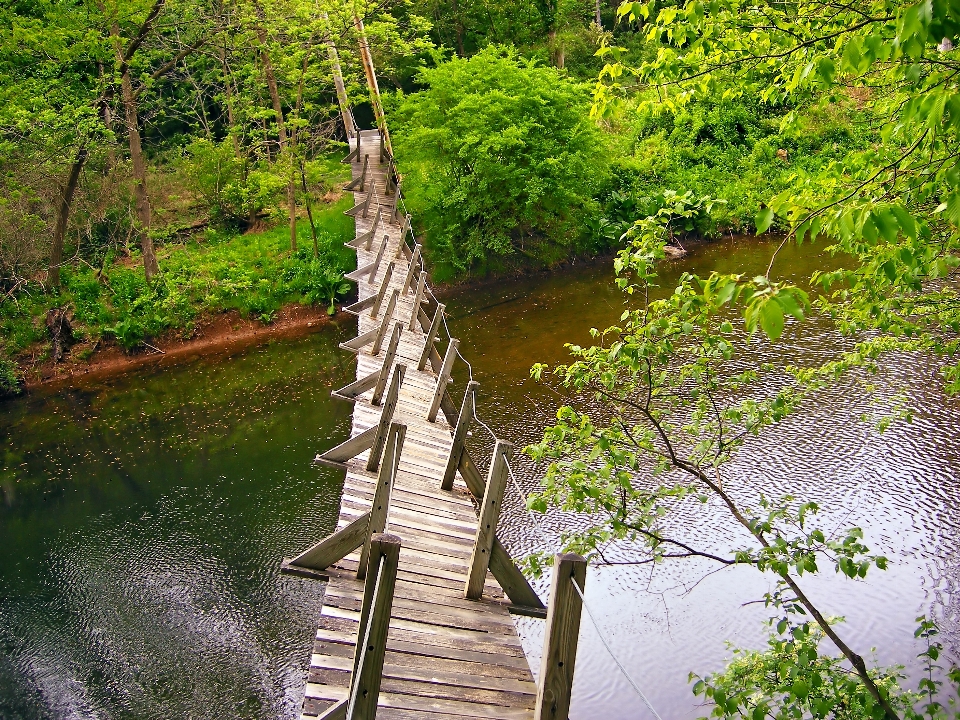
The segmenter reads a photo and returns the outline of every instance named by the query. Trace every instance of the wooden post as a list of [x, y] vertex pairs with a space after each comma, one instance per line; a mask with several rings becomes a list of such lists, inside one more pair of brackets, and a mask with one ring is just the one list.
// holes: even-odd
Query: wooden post
[[385, 252], [389, 237], [386, 233], [384, 236], [375, 261], [370, 270], [367, 282], [372, 284], [374, 282], [376, 274], [378, 270]]
[[358, 235], [352, 240], [343, 244], [347, 247], [358, 248], [363, 245], [365, 250], [370, 251], [373, 238], [382, 218], [382, 212], [379, 208], [373, 223], [369, 229], [363, 233]]
[[383, 298], [389, 285], [394, 269], [394, 264], [392, 261], [388, 266], [382, 281], [375, 300], [371, 309], [370, 317], [375, 319], [379, 313]]
[[475, 381], [470, 381], [467, 386], [454, 434], [451, 450], [440, 486], [442, 490], [451, 490], [453, 485], [462, 454], [467, 433], [474, 416], [474, 395], [479, 383]]
[[364, 579], [370, 554], [371, 537], [376, 534], [383, 533], [385, 528], [390, 501], [391, 490], [394, 484], [405, 437], [406, 426], [400, 423], [391, 422], [383, 460], [381, 464], [369, 519], [367, 538], [362, 549], [356, 576], [359, 579]]
[[407, 366], [397, 363], [384, 403], [376, 434], [372, 443], [366, 469], [371, 472], [376, 471], [379, 465], [386, 441], [388, 428], [391, 421], [397, 404], [399, 391]]
[[[421, 245], [416, 243], [408, 269], [402, 289], [403, 294], [406, 295], [412, 285], [413, 279], [415, 276], [421, 251]], [[398, 245], [398, 258], [402, 248]]]
[[382, 676], [386, 645], [397, 573], [401, 540], [396, 535], [378, 534], [371, 538], [369, 568], [367, 573], [361, 610], [351, 687], [346, 712], [346, 720], [375, 720]]
[[539, 682], [534, 716], [534, 720], [567, 720], [569, 711], [583, 601], [571, 583], [576, 582], [582, 591], [585, 585], [586, 569], [586, 560], [577, 554], [558, 554], [555, 558], [547, 616]]
[[371, 399], [371, 404], [376, 406], [380, 405], [383, 393], [386, 386], [387, 378], [394, 359], [395, 359], [402, 330], [402, 323], [396, 323], [394, 329], [383, 364], [376, 383], [373, 395]]
[[356, 191], [363, 192], [365, 185], [365, 179], [367, 172], [369, 160], [369, 155], [365, 153], [361, 173], [359, 176], [348, 183], [344, 187], [344, 191]]
[[415, 295], [413, 301], [413, 306], [409, 323], [409, 330], [413, 332], [419, 320], [420, 307], [422, 300], [424, 288], [426, 283], [427, 274], [424, 270], [420, 274]]
[[451, 373], [459, 343], [458, 339], [451, 338], [446, 351], [441, 368], [438, 374], [437, 384], [432, 402], [427, 416], [428, 422], [435, 422], [446, 387], [451, 380], [450, 372]]
[[383, 317], [371, 350], [371, 354], [375, 356], [378, 355], [394, 312], [397, 302], [400, 290], [394, 289]]
[[494, 543], [508, 473], [507, 460], [513, 454], [514, 444], [497, 439], [494, 449], [480, 512], [480, 516], [476, 538], [470, 561], [464, 596], [469, 599], [479, 599], [482, 595], [486, 574], [489, 567], [491, 551]]
[[433, 348], [445, 310], [445, 305], [438, 303], [438, 306], [425, 339], [424, 347], [418, 363], [418, 371], [423, 371]]

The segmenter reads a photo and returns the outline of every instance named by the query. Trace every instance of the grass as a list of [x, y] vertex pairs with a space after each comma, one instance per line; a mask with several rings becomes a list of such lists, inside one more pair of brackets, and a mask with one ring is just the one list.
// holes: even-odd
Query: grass
[[354, 221], [342, 213], [352, 204], [349, 195], [334, 203], [313, 208], [320, 251], [315, 259], [309, 222], [298, 221], [298, 252], [291, 253], [287, 224], [263, 232], [238, 235], [210, 229], [181, 244], [164, 244], [157, 252], [162, 273], [148, 286], [139, 255], [108, 258], [102, 274], [87, 265], [63, 269], [60, 292], [21, 294], [16, 301], [0, 303], [0, 383], [8, 391], [15, 390], [14, 361], [43, 360], [45, 351], [36, 349], [48, 339], [44, 320], [49, 309], [67, 307], [72, 310], [74, 331], [78, 340], [112, 339], [129, 351], [171, 329], [190, 337], [199, 316], [234, 310], [267, 323], [284, 304], [295, 303], [333, 305], [335, 298], [350, 290], [343, 277], [355, 264], [354, 254], [342, 245], [354, 235]]

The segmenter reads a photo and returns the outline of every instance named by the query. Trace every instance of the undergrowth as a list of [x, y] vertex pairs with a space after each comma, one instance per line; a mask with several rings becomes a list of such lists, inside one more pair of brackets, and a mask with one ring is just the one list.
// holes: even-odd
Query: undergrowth
[[152, 285], [148, 284], [137, 252], [125, 257], [107, 256], [102, 271], [86, 264], [62, 269], [62, 289], [56, 294], [38, 292], [18, 294], [17, 300], [0, 303], [0, 336], [3, 346], [0, 385], [16, 388], [15, 358], [30, 364], [45, 359], [48, 335], [44, 320], [49, 309], [66, 308], [72, 311], [75, 340], [113, 339], [126, 350], [132, 350], [168, 331], [175, 330], [191, 337], [199, 316], [234, 310], [268, 324], [280, 308], [288, 303], [323, 304], [332, 309], [336, 298], [350, 290], [342, 276], [356, 265], [353, 253], [342, 244], [353, 236], [353, 220], [342, 213], [352, 203], [348, 196], [334, 204], [313, 209], [320, 253], [314, 259], [310, 226], [305, 220], [298, 223], [299, 250], [293, 254], [289, 248], [289, 231], [286, 225], [263, 232], [239, 235], [211, 228], [181, 244], [166, 244], [158, 251], [161, 273]]

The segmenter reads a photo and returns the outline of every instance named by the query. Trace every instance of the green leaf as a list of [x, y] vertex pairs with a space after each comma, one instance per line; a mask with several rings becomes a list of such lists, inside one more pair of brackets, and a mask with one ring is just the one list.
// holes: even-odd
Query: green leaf
[[755, 220], [755, 224], [757, 231], [757, 235], [762, 234], [768, 230], [772, 223], [775, 217], [775, 215], [772, 209], [768, 207], [760, 210], [757, 214]]
[[759, 322], [760, 326], [763, 331], [771, 341], [776, 341], [781, 337], [784, 327], [784, 314], [781, 305], [772, 298], [767, 298], [762, 304], [759, 309]]

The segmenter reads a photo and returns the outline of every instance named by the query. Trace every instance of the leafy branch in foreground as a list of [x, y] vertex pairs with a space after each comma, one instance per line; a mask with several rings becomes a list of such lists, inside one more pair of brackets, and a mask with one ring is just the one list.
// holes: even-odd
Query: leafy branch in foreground
[[[597, 53], [607, 59], [594, 92], [594, 115], [605, 115], [626, 93], [638, 93], [643, 112], [671, 112], [698, 97], [752, 98], [787, 111], [780, 132], [800, 135], [803, 110], [812, 106], [827, 110], [852, 101], [858, 108], [858, 117], [876, 140], [814, 171], [796, 170], [788, 187], [756, 210], [756, 231], [778, 228], [788, 231], [785, 241], [824, 237], [834, 241], [828, 250], [854, 259], [844, 270], [824, 269], [814, 277], [826, 293], [817, 306], [847, 334], [868, 330], [874, 335], [844, 364], [852, 368], [857, 358], [893, 351], [926, 350], [940, 355], [948, 392], [960, 392], [960, 305], [955, 286], [960, 246], [960, 4], [954, 0], [842, 0], [838, 2], [755, 3], [750, 0], [693, 0], [666, 6], [653, 2], [622, 2], [618, 14], [622, 22], [641, 24], [648, 46], [638, 59], [621, 47], [605, 46]], [[775, 266], [775, 253], [765, 275], [770, 278]]]
[[[839, 657], [822, 653], [821, 644], [825, 636], [818, 627], [806, 622], [791, 622], [782, 618], [771, 631], [765, 651], [734, 650], [734, 658], [723, 672], [701, 678], [691, 673], [694, 693], [712, 702], [714, 717], [786, 720], [790, 718], [835, 718], [839, 720], [881, 717], [864, 686]], [[943, 682], [934, 678], [942, 645], [934, 639], [938, 632], [935, 623], [920, 616], [916, 636], [927, 641], [927, 648], [919, 655], [928, 676], [921, 679], [917, 693], [901, 689], [902, 667], [870, 669], [870, 675], [902, 716], [914, 720], [925, 718], [958, 718], [956, 700], [951, 698], [947, 708], [936, 700]], [[946, 675], [954, 686], [960, 685], [960, 670], [954, 667]]]
[[[655, 264], [662, 259], [671, 224], [709, 206], [709, 200], [695, 202], [681, 195], [673, 205], [635, 224], [630, 244], [616, 259], [619, 286], [639, 304], [624, 312], [619, 326], [593, 332], [599, 343], [590, 347], [568, 346], [576, 361], [551, 369], [536, 365], [531, 372], [539, 380], [549, 371], [570, 399], [557, 413], [557, 423], [545, 431], [543, 441], [525, 449], [534, 461], [548, 463], [542, 492], [530, 499], [530, 508], [544, 513], [550, 506], [582, 515], [589, 526], [564, 537], [565, 548], [603, 560], [609, 553], [640, 553], [632, 562], [657, 563], [667, 559], [697, 557], [727, 565], [745, 565], [775, 575], [778, 586], [765, 600], [786, 615], [800, 613], [839, 649], [865, 691], [863, 702], [869, 716], [901, 717], [888, 691], [800, 587], [799, 578], [828, 564], [849, 579], [864, 578], [871, 566], [886, 568], [886, 558], [870, 553], [859, 527], [833, 533], [817, 525], [818, 504], [787, 497], [770, 500], [744, 479], [725, 476], [725, 464], [748, 439], [790, 415], [824, 380], [819, 374], [803, 379], [803, 370], [786, 365], [753, 367], [751, 345], [781, 336], [787, 316], [803, 319], [811, 304], [801, 288], [760, 277], [713, 273], [706, 278], [684, 273], [671, 294], [657, 296]], [[724, 511], [740, 528], [743, 545], [735, 550], [714, 548], [678, 535], [673, 518], [682, 511], [704, 515]], [[536, 572], [544, 559], [534, 556], [528, 563]]]

